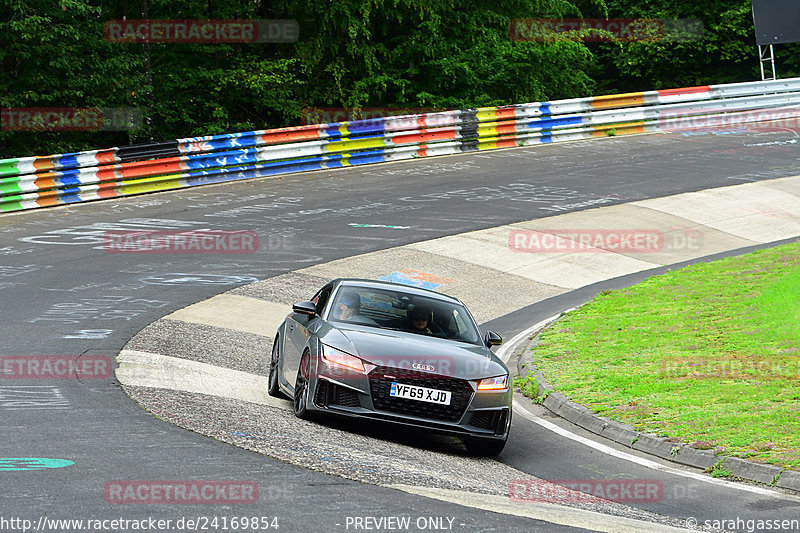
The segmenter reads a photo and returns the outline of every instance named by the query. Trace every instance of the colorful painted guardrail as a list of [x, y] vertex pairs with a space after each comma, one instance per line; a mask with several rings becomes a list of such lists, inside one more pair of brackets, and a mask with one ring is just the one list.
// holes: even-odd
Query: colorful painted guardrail
[[800, 77], [792, 79], [694, 87], [474, 109], [459, 110], [200, 137], [74, 153], [0, 160], [0, 212], [7, 212], [272, 175], [415, 158], [636, 133], [690, 129], [724, 125], [733, 127], [752, 122], [772, 120], [796, 120], [800, 115]]

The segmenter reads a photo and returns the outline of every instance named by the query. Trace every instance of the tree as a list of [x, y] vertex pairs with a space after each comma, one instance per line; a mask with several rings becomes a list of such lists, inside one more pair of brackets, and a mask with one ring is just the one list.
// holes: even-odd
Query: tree
[[301, 94], [304, 105], [357, 107], [382, 105], [451, 108], [507, 104], [587, 94], [593, 82], [585, 73], [592, 58], [583, 44], [574, 42], [545, 43], [513, 41], [508, 34], [511, 20], [529, 17], [577, 16], [580, 12], [571, 2], [556, 0], [517, 0], [492, 4], [477, 0], [346, 0], [332, 3], [324, 0], [296, 0], [287, 3], [286, 12], [298, 18], [301, 26], [301, 38], [295, 53], [303, 68], [307, 82]]
[[[610, 93], [748, 81], [760, 78], [750, 0], [709, 0], [701, 2], [686, 2], [674, 0], [607, 0], [609, 16], [628, 19], [640, 18], [674, 20], [696, 19], [702, 23], [703, 33], [701, 40], [671, 42], [663, 40], [596, 45], [597, 70], [593, 72], [602, 93]], [[796, 75], [798, 68], [797, 45], [787, 45], [778, 51], [783, 77]]]
[[[0, 66], [4, 75], [0, 78], [0, 108], [34, 108], [135, 107], [140, 105], [139, 89], [142, 85], [141, 59], [138, 55], [121, 52], [110, 43], [102, 40], [104, 13], [102, 8], [87, 0], [0, 0]], [[0, 157], [33, 155], [32, 149], [49, 153], [88, 149], [113, 143], [127, 143], [132, 138], [125, 132], [56, 132], [0, 131]]]

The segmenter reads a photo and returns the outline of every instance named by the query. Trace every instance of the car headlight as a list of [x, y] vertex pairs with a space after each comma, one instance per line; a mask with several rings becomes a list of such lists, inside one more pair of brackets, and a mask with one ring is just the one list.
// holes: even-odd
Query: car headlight
[[508, 374], [504, 375], [491, 378], [486, 378], [479, 381], [477, 387], [477, 391], [492, 391], [503, 390], [508, 388]]
[[323, 344], [322, 347], [322, 357], [325, 361], [361, 372], [364, 372], [365, 368], [362, 360], [356, 357], [331, 347]]

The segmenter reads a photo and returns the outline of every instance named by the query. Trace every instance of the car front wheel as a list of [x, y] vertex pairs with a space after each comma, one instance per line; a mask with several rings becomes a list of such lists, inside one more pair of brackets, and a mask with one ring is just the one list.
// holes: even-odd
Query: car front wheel
[[268, 394], [273, 397], [286, 399], [286, 396], [280, 391], [278, 376], [278, 364], [279, 360], [278, 349], [279, 337], [276, 335], [271, 354], [268, 381]]
[[308, 408], [310, 393], [309, 389], [310, 363], [311, 359], [310, 354], [307, 352], [302, 355], [295, 385], [294, 396], [294, 413], [297, 418], [304, 419], [308, 419], [312, 416]]

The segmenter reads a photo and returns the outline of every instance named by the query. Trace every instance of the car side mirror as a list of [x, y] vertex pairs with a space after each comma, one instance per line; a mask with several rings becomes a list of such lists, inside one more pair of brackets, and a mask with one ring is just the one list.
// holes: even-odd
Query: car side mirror
[[500, 335], [492, 331], [487, 331], [484, 338], [484, 342], [487, 347], [495, 346], [497, 345], [501, 345], [503, 341]]
[[300, 301], [302, 302], [295, 303], [292, 307], [293, 312], [302, 314], [312, 316], [316, 315], [316, 305], [311, 301]]

